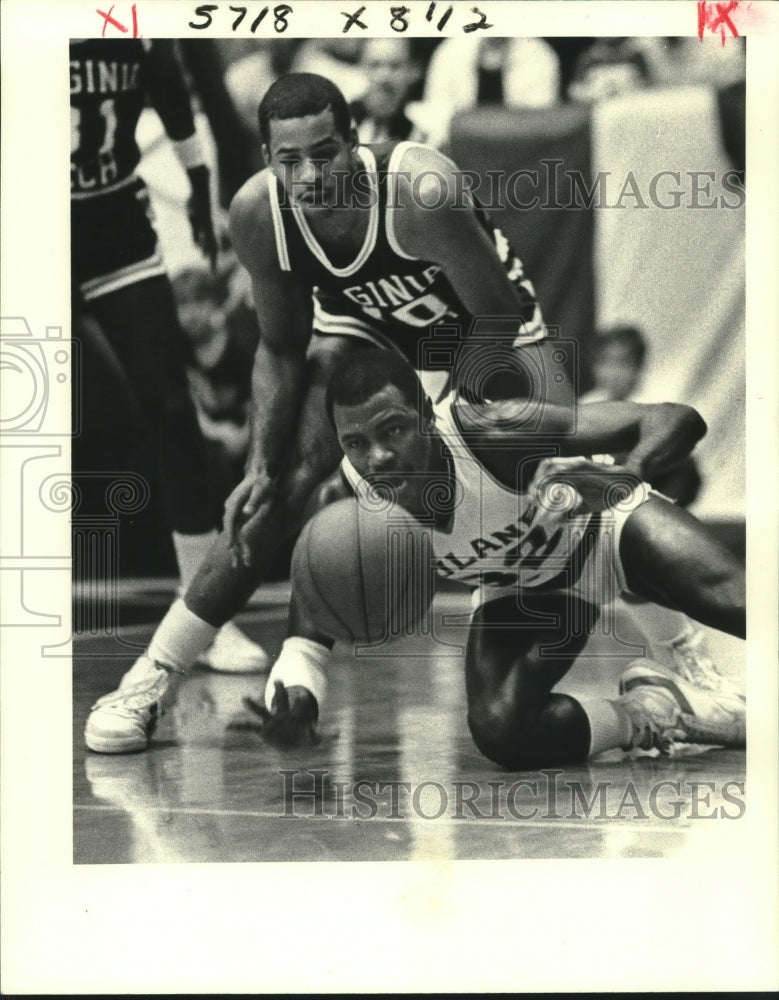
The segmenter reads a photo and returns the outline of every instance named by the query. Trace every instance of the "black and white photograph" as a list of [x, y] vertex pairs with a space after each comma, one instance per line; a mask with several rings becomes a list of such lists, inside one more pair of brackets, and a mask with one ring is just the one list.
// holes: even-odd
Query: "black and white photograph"
[[11, 993], [200, 993], [767, 989], [779, 986], [777, 882], [777, 243], [777, 9], [768, 3], [466, 2], [232, 4], [3, 2], [2, 425], [3, 967]]

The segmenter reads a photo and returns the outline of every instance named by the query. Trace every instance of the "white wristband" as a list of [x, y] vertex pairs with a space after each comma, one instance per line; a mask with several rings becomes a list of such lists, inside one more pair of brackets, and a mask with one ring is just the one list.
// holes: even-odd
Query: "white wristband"
[[173, 140], [173, 146], [179, 160], [183, 167], [188, 170], [200, 166], [205, 165], [205, 158], [201, 142], [199, 137], [196, 133], [184, 140]]
[[327, 647], [308, 639], [300, 637], [289, 637], [284, 643], [281, 651], [268, 677], [265, 692], [265, 704], [270, 710], [275, 688], [275, 681], [281, 681], [285, 687], [301, 686], [310, 691], [317, 700], [320, 718], [327, 691], [327, 681], [325, 670], [331, 652]]

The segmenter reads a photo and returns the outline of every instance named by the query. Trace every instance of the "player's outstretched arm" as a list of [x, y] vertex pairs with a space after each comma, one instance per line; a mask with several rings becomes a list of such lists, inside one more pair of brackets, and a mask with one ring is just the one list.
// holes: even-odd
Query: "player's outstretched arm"
[[265, 183], [266, 175], [262, 172], [251, 179], [237, 194], [230, 209], [230, 232], [236, 254], [250, 276], [260, 331], [260, 339], [253, 364], [250, 421], [250, 446], [244, 479], [228, 499], [225, 509], [225, 528], [234, 540], [236, 554], [248, 564], [251, 553], [236, 539], [244, 520], [252, 516], [269, 497], [281, 466], [300, 411], [306, 350], [311, 336], [310, 293], [292, 273], [281, 271], [277, 259]]
[[[648, 480], [688, 455], [706, 432], [706, 424], [694, 408], [680, 404], [638, 404], [629, 401], [585, 404], [576, 408], [549, 406], [542, 435], [527, 426], [526, 406], [520, 400], [508, 400], [485, 404], [473, 404], [463, 400], [458, 403], [457, 418], [463, 430], [469, 433], [476, 453], [481, 455], [493, 472], [508, 484], [517, 482], [518, 455], [522, 455], [524, 469], [530, 470], [531, 452], [536, 445], [539, 457], [534, 477], [534, 486], [542, 482], [566, 482], [579, 491], [592, 509], [602, 509], [609, 485], [614, 479], [624, 482], [626, 472], [638, 481]], [[586, 456], [611, 452], [622, 453], [627, 456], [619, 467], [595, 462]], [[551, 450], [557, 454], [553, 457], [540, 458]]]
[[146, 49], [147, 90], [152, 105], [157, 112], [183, 166], [187, 173], [191, 189], [187, 211], [195, 242], [210, 262], [213, 270], [216, 265], [218, 245], [214, 229], [211, 206], [209, 173], [195, 125], [189, 92], [174, 41], [167, 39], [157, 39], [145, 43]]
[[689, 454], [706, 432], [706, 424], [698, 412], [690, 406], [675, 403], [641, 404], [626, 401], [585, 404], [577, 407], [575, 432], [559, 440], [560, 455], [586, 455], [612, 452], [627, 453], [621, 466], [643, 479], [650, 479]]
[[[431, 147], [415, 145], [407, 150], [400, 163], [396, 183], [393, 215], [395, 234], [402, 249], [411, 255], [438, 263], [469, 312], [476, 317], [520, 317], [526, 309], [518, 290], [509, 279], [494, 243], [479, 221], [471, 204], [461, 172], [449, 158]], [[537, 339], [517, 348], [533, 356], [527, 359], [535, 371], [550, 371], [550, 378], [544, 388], [545, 400], [551, 405], [570, 405], [573, 401], [572, 387], [567, 378], [556, 380], [551, 374], [560, 375], [559, 365], [551, 364], [551, 355], [554, 345], [544, 339]]]
[[543, 429], [527, 425], [527, 409], [522, 400], [501, 400], [484, 404], [459, 400], [457, 408], [458, 421], [466, 431], [476, 436], [480, 445], [508, 448], [513, 444], [525, 448], [536, 439], [543, 446], [553, 444], [559, 456], [579, 456], [614, 452], [627, 454], [622, 466], [647, 479], [687, 456], [706, 433], [706, 423], [693, 407], [676, 403], [641, 404], [628, 401], [589, 403], [574, 407], [548, 406]]

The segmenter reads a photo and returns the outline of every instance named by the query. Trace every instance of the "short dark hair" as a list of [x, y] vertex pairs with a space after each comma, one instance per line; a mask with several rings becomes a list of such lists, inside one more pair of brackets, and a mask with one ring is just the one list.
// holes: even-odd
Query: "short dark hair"
[[346, 139], [350, 138], [351, 116], [346, 100], [338, 87], [325, 77], [310, 73], [290, 73], [282, 76], [271, 85], [260, 102], [258, 110], [259, 128], [263, 143], [269, 145], [271, 119], [283, 120], [319, 114], [327, 108], [331, 109], [337, 130]]
[[429, 402], [416, 372], [403, 357], [389, 349], [371, 348], [349, 352], [335, 367], [328, 382], [325, 398], [325, 408], [329, 422], [335, 427], [334, 406], [352, 406], [361, 405], [389, 385], [396, 386], [410, 405], [420, 413], [424, 413], [429, 406]]
[[616, 344], [628, 349], [635, 363], [639, 368], [643, 365], [647, 351], [647, 345], [645, 337], [637, 327], [626, 325], [619, 325], [599, 331], [595, 336], [593, 355], [596, 359], [606, 347]]

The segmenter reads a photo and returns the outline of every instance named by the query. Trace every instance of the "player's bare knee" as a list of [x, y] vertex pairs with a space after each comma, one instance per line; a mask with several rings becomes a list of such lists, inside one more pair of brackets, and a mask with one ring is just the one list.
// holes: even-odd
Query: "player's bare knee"
[[529, 770], [584, 761], [589, 750], [589, 730], [581, 708], [575, 700], [567, 696], [553, 694], [539, 702], [535, 699], [523, 706], [508, 703], [505, 699], [497, 698], [469, 707], [468, 722], [474, 743], [483, 755], [500, 766], [512, 770]]
[[468, 725], [475, 744], [481, 753], [491, 761], [501, 766], [515, 769], [522, 766], [521, 740], [522, 722], [517, 711], [499, 697], [470, 707], [468, 713]]
[[744, 608], [746, 603], [745, 581], [741, 573], [727, 573], [717, 574], [703, 583], [709, 595], [709, 600], [721, 606], [733, 609]]

